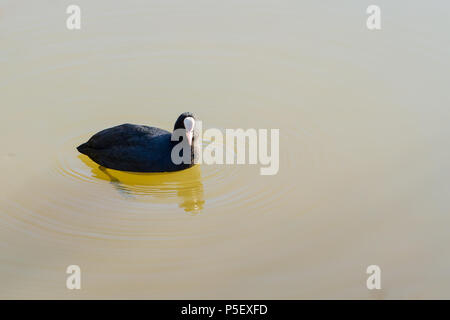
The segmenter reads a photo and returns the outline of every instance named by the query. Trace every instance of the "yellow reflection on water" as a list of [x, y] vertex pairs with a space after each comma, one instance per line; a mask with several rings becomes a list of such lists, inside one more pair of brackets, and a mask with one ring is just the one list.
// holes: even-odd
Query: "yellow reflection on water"
[[191, 168], [177, 172], [161, 173], [141, 173], [120, 171], [106, 168], [99, 165], [86, 156], [81, 154], [77, 157], [91, 169], [91, 178], [109, 181], [120, 194], [126, 197], [142, 196], [147, 197], [153, 197], [164, 200], [165, 199], [170, 200], [176, 197], [180, 208], [182, 208], [187, 212], [197, 213], [202, 210], [205, 202], [203, 196], [203, 187], [200, 166], [196, 165]]

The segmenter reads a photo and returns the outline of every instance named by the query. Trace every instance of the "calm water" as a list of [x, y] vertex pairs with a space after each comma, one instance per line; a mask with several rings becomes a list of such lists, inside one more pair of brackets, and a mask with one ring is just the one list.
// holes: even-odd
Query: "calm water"
[[[0, 0], [0, 171], [0, 298], [401, 298], [450, 298], [449, 203], [450, 190], [449, 31], [450, 4], [445, 1], [376, 1], [382, 8], [382, 31], [370, 32], [365, 28], [366, 4], [359, 1], [234, 1], [77, 1], [82, 10], [82, 30], [67, 31], [65, 9], [72, 1], [36, 1]], [[126, 122], [154, 125], [170, 130], [177, 116], [184, 111], [193, 111], [202, 119], [204, 128], [280, 128], [280, 172], [274, 176], [259, 176], [259, 166], [200, 166], [172, 174], [131, 174], [110, 170], [102, 171], [92, 161], [76, 152], [75, 147], [100, 129]], [[382, 269], [382, 290], [375, 293], [366, 289], [366, 266], [377, 263]], [[65, 286], [67, 265], [78, 264], [82, 271], [82, 291], [68, 291]]]

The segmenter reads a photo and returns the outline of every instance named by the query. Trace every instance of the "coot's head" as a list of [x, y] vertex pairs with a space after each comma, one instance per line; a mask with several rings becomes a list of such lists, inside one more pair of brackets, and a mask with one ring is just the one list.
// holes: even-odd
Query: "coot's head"
[[200, 121], [194, 113], [188, 112], [183, 112], [177, 119], [174, 126], [174, 132], [179, 129], [183, 130], [185, 137], [187, 141], [191, 147], [191, 158], [193, 163], [197, 163], [198, 155], [200, 151], [200, 132], [201, 128]]
[[199, 120], [198, 119], [193, 113], [189, 112], [183, 112], [178, 118], [175, 123], [174, 127], [174, 131], [178, 129], [182, 129], [185, 130], [186, 137], [188, 142], [191, 146], [194, 145], [194, 141], [199, 142], [195, 140], [198, 139], [199, 135], [199, 128], [198, 123], [195, 123]]

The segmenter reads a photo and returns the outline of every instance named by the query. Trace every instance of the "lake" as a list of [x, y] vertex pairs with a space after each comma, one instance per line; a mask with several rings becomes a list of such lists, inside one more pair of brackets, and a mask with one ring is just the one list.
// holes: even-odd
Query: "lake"
[[[138, 299], [385, 299], [450, 298], [450, 253], [446, 245], [450, 240], [450, 164], [449, 53], [449, 1], [380, 1], [382, 30], [371, 31], [366, 28], [366, 4], [359, 1], [286, 1], [282, 0], [170, 1], [75, 1], [81, 7], [81, 30], [66, 29], [67, 7], [72, 1], [43, 1], [0, 0], [0, 172], [0, 299], [102, 299], [107, 298]], [[179, 113], [195, 111], [205, 128], [279, 129], [279, 173], [261, 176], [258, 165], [199, 165], [181, 172], [148, 174], [104, 170], [74, 148], [100, 130], [123, 123], [145, 124], [171, 130]], [[81, 270], [81, 290], [66, 289], [67, 266], [78, 265]], [[380, 265], [382, 290], [367, 290], [368, 265]]]

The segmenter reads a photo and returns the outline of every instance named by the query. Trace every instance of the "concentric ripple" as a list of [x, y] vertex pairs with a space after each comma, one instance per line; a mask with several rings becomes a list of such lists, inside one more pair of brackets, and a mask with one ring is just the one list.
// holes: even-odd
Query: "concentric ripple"
[[[132, 240], [166, 240], [184, 238], [201, 238], [213, 236], [213, 230], [198, 230], [186, 227], [186, 218], [193, 215], [198, 216], [218, 215], [227, 221], [242, 219], [242, 214], [257, 216], [277, 213], [277, 205], [295, 196], [296, 189], [285, 183], [286, 176], [297, 159], [293, 159], [289, 148], [283, 147], [294, 143], [300, 148], [308, 148], [308, 144], [301, 140], [307, 135], [300, 136], [298, 132], [285, 130], [280, 136], [280, 170], [276, 176], [261, 176], [259, 172], [261, 165], [227, 165], [217, 164], [211, 165], [201, 164], [180, 172], [166, 173], [132, 173], [102, 168], [84, 155], [78, 153], [75, 147], [89, 137], [91, 133], [77, 135], [61, 140], [54, 157], [54, 164], [48, 172], [45, 189], [40, 188], [38, 181], [32, 186], [34, 191], [25, 199], [20, 198], [11, 201], [9, 211], [17, 213], [10, 217], [17, 222], [24, 224], [29, 232], [46, 231], [57, 235], [61, 240], [72, 237], [101, 239]], [[203, 147], [212, 142], [204, 140]]]

